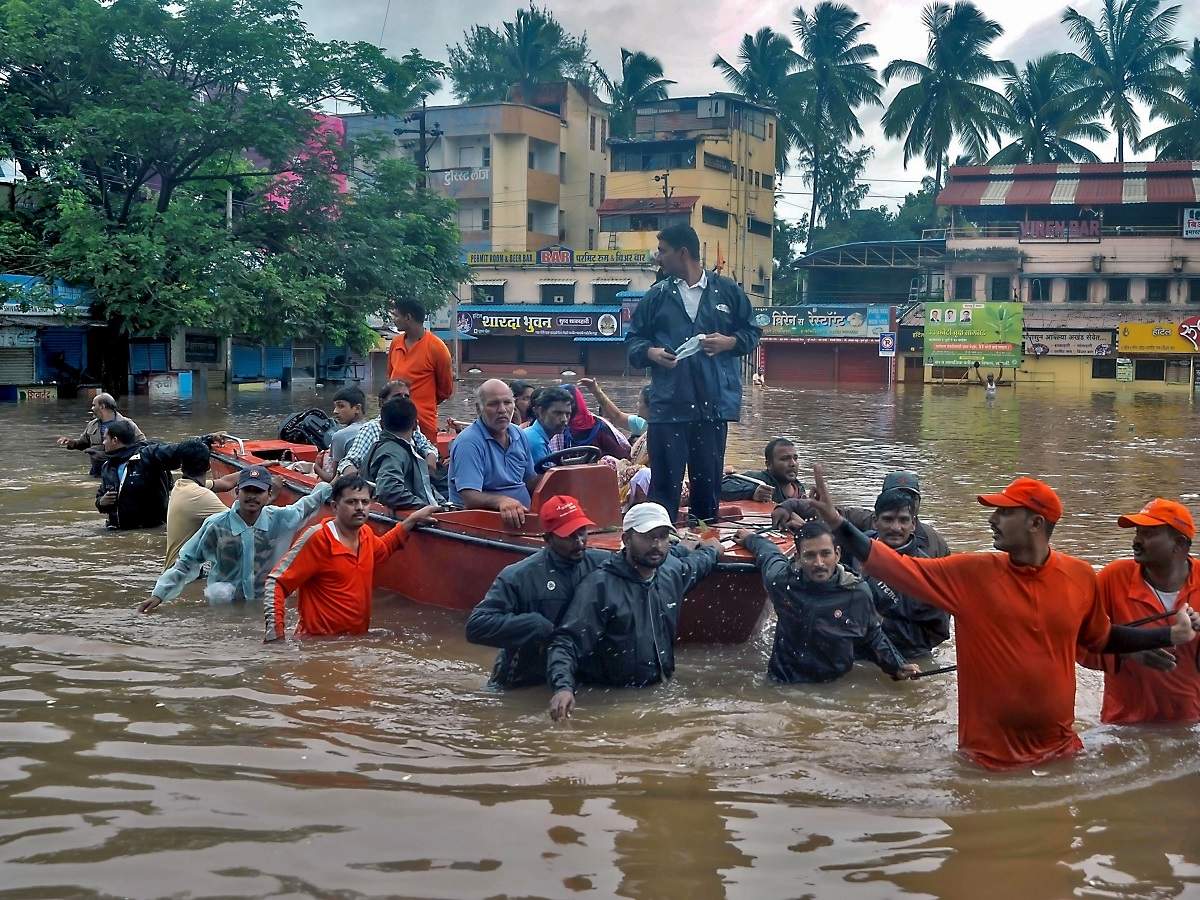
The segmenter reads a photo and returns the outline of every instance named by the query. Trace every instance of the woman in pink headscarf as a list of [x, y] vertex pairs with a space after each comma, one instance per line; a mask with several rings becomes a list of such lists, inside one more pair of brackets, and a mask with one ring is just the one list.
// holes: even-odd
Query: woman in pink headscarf
[[603, 418], [592, 414], [580, 389], [574, 385], [562, 385], [563, 389], [573, 397], [573, 415], [561, 438], [563, 447], [585, 446], [589, 445], [598, 447], [604, 456], [619, 460], [627, 460], [630, 456], [630, 445], [623, 435]]

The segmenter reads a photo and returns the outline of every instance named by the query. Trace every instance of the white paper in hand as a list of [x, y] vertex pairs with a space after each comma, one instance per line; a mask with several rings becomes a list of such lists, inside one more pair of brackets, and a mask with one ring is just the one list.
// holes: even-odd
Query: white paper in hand
[[701, 342], [706, 336], [703, 334], [698, 334], [691, 337], [678, 347], [674, 352], [676, 361], [683, 359], [700, 352], [701, 346]]

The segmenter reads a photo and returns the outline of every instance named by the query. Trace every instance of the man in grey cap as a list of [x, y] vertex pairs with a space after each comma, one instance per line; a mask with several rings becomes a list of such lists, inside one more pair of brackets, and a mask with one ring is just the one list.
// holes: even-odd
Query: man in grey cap
[[569, 718], [575, 704], [575, 690], [579, 681], [616, 687], [642, 687], [671, 678], [675, 667], [673, 650], [683, 596], [715, 568], [722, 545], [713, 537], [690, 549], [670, 542], [677, 533], [666, 509], [657, 503], [642, 503], [631, 508], [623, 520], [623, 547], [580, 582], [559, 626], [555, 629], [547, 652], [547, 678], [554, 692], [549, 706], [552, 719]]
[[[912, 513], [916, 519], [915, 540], [924, 557], [947, 557], [951, 552], [945, 540], [936, 529], [918, 518], [921, 500], [919, 477], [913, 471], [899, 470], [885, 476], [880, 497], [894, 490], [906, 492], [913, 498]], [[772, 515], [772, 521], [776, 528], [800, 528], [805, 520], [815, 517], [817, 511], [809, 499], [794, 499], [785, 501], [777, 506]], [[838, 508], [840, 515], [864, 533], [879, 530], [875, 508], [847, 506]]]
[[235, 493], [236, 501], [229, 510], [209, 516], [195, 535], [184, 544], [175, 563], [159, 577], [151, 597], [139, 607], [141, 612], [151, 612], [163, 602], [178, 597], [186, 585], [199, 576], [204, 563], [210, 564], [206, 596], [211, 600], [263, 602], [267, 577], [291, 545], [296, 534], [331, 496], [331, 484], [322, 481], [307, 495], [288, 506], [270, 506], [271, 472], [265, 466], [250, 466], [241, 471]]

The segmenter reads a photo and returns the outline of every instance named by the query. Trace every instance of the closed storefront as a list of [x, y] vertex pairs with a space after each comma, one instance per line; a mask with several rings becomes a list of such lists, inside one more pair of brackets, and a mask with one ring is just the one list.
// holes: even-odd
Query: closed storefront
[[24, 348], [0, 347], [0, 385], [21, 385], [33, 383], [36, 379], [35, 348]]
[[261, 380], [263, 376], [263, 356], [262, 349], [259, 345], [234, 342], [232, 346], [232, 376], [235, 382]]
[[130, 344], [130, 373], [134, 375], [164, 372], [169, 371], [169, 342], [165, 340], [132, 340]]
[[763, 342], [766, 364], [765, 376], [768, 383], [774, 385], [816, 383], [869, 384], [886, 384], [888, 375], [887, 360], [879, 358], [877, 344], [792, 343], [769, 340]]
[[38, 378], [43, 381], [68, 382], [76, 383], [86, 368], [86, 328], [46, 328], [40, 333], [38, 361]]
[[517, 364], [520, 338], [509, 336], [495, 336], [462, 343], [463, 363]]
[[266, 378], [280, 380], [284, 374], [284, 370], [292, 368], [293, 352], [291, 345], [274, 347], [265, 347], [263, 353], [264, 367], [263, 371]]
[[623, 339], [595, 339], [577, 344], [584, 352], [584, 367], [589, 375], [623, 375], [627, 368], [627, 350]]
[[556, 337], [546, 337], [542, 338], [522, 338], [524, 346], [523, 362], [533, 364], [575, 365], [579, 357], [578, 347], [572, 338]]
[[837, 357], [836, 378], [839, 383], [874, 384], [886, 384], [889, 370], [888, 361], [878, 355], [878, 344], [874, 345], [843, 345], [836, 348]]

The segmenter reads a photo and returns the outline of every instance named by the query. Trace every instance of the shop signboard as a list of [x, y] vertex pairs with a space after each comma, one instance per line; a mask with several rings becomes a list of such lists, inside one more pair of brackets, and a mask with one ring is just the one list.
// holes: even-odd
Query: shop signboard
[[906, 354], [918, 354], [923, 353], [924, 341], [924, 326], [901, 325], [899, 329], [898, 342], [899, 352]]
[[35, 329], [27, 328], [0, 328], [0, 348], [9, 349], [34, 349], [37, 345], [37, 333]]
[[1024, 221], [1020, 223], [1019, 242], [1099, 242], [1101, 235], [1101, 219], [1093, 214], [1085, 214], [1073, 219], [1044, 219]]
[[1183, 211], [1183, 218], [1182, 237], [1190, 239], [1200, 238], [1200, 208], [1185, 208]]
[[650, 267], [654, 265], [654, 252], [649, 250], [627, 250], [611, 249], [589, 250], [574, 250], [568, 247], [558, 246], [535, 251], [486, 251], [470, 252], [466, 254], [467, 265], [471, 267], [503, 267], [508, 268], [531, 267], [611, 267], [634, 266]]
[[615, 337], [621, 334], [619, 315], [607, 312], [600, 313], [577, 309], [561, 313], [535, 309], [529, 312], [490, 311], [485, 308], [476, 310], [460, 307], [457, 316], [458, 332], [476, 337], [497, 336], [585, 337]]
[[1115, 333], [1111, 330], [1088, 331], [1084, 330], [1061, 330], [1027, 329], [1024, 334], [1024, 353], [1026, 357], [1060, 356], [1111, 357], [1115, 351]]
[[830, 341], [854, 341], [875, 343], [889, 327], [890, 309], [887, 304], [862, 304], [852, 305], [830, 304], [810, 304], [810, 305], [763, 308], [755, 318], [755, 323], [762, 327], [764, 337], [795, 338], [817, 342]]
[[1124, 323], [1118, 328], [1118, 351], [1123, 354], [1191, 355], [1200, 352], [1200, 316], [1192, 316], [1177, 322]]
[[924, 304], [924, 360], [926, 365], [947, 366], [966, 366], [977, 362], [985, 366], [1014, 367], [1021, 363], [1023, 339], [1023, 304], [1015, 302], [933, 302]]
[[1116, 381], [1128, 383], [1132, 383], [1134, 379], [1134, 371], [1133, 360], [1128, 358], [1117, 358]]

